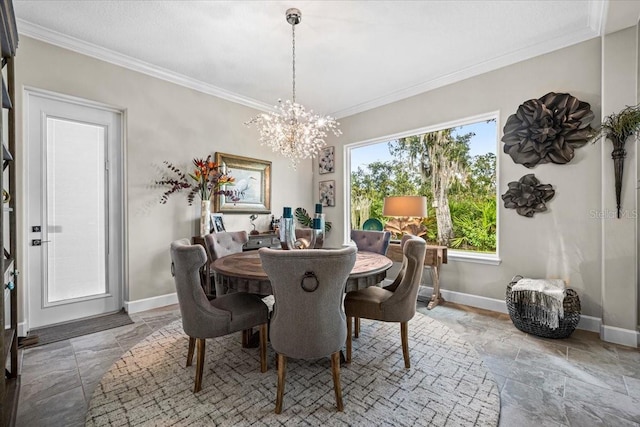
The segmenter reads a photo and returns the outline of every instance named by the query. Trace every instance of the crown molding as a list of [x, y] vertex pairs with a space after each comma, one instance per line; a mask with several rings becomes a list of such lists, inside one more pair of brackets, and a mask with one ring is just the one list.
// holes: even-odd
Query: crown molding
[[590, 0], [589, 5], [589, 10], [588, 25], [598, 36], [602, 35], [606, 25], [607, 12], [609, 5], [609, 0]]
[[122, 54], [43, 27], [21, 19], [17, 19], [17, 25], [19, 34], [26, 36], [66, 49], [144, 74], [182, 86], [207, 94], [262, 111], [273, 111], [273, 106], [203, 82]]
[[[335, 118], [340, 119], [395, 102], [469, 78], [544, 54], [585, 41], [598, 36], [602, 30], [608, 2], [592, 1], [590, 5], [589, 28], [527, 47], [473, 66], [411, 86], [330, 114]], [[20, 34], [119, 66], [236, 103], [262, 111], [273, 111], [273, 106], [203, 82], [87, 42], [40, 26], [17, 18], [18, 30]]]
[[479, 75], [541, 55], [577, 44], [601, 35], [592, 28], [585, 29], [517, 50], [513, 52], [455, 72], [393, 92], [387, 95], [341, 110], [332, 113], [331, 116], [340, 119], [395, 102]]

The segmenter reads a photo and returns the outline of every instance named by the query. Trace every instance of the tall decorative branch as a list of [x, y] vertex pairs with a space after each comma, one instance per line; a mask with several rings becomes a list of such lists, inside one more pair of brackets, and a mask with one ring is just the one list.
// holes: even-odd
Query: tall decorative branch
[[614, 162], [614, 170], [616, 201], [617, 218], [620, 218], [622, 181], [624, 165], [624, 159], [626, 156], [625, 144], [629, 137], [633, 135], [638, 136], [640, 132], [640, 104], [633, 106], [628, 106], [619, 112], [605, 117], [600, 127], [594, 134], [592, 138], [593, 143], [602, 137], [610, 140], [613, 144], [612, 158]]

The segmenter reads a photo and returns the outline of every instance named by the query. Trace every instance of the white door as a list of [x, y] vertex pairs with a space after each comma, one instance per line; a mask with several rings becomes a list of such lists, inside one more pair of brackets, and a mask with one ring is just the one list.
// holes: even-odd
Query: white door
[[122, 308], [123, 270], [123, 158], [122, 115], [119, 111], [79, 100], [37, 91], [25, 90], [27, 119], [26, 126], [27, 210], [26, 214], [28, 303], [29, 329], [117, 311]]

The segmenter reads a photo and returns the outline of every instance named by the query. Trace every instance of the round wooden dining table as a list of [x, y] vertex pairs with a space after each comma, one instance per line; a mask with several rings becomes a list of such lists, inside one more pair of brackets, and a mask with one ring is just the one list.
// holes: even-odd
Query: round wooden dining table
[[[226, 256], [215, 260], [212, 266], [216, 276], [216, 283], [226, 291], [231, 290], [252, 293], [260, 295], [272, 295], [271, 285], [267, 275], [263, 270], [259, 253], [255, 251], [247, 251]], [[376, 285], [385, 279], [387, 270], [393, 265], [393, 261], [383, 255], [371, 252], [359, 251], [357, 254], [355, 264], [347, 280], [346, 287], [346, 292]]]

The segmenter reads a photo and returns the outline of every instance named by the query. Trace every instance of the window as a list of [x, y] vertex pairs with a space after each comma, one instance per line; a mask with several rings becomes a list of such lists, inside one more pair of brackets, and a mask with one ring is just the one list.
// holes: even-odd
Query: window
[[[385, 228], [391, 231], [396, 239], [400, 237], [399, 227], [404, 227], [403, 231], [424, 237], [429, 243], [446, 245], [460, 255], [489, 256], [497, 254], [497, 199], [496, 178], [497, 114], [490, 114], [440, 126], [427, 128], [356, 144], [348, 147], [351, 171], [350, 184], [351, 228], [358, 229], [370, 218], [379, 220]], [[393, 195], [427, 195], [428, 217], [410, 223], [381, 216], [384, 197]]]

